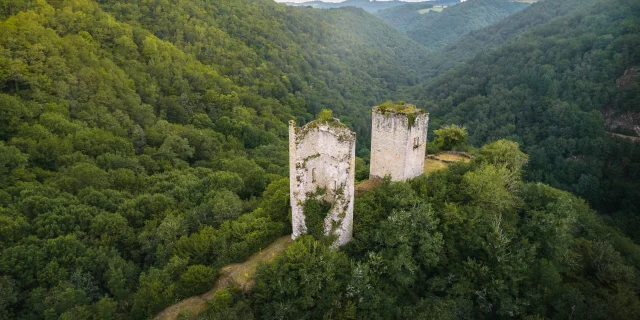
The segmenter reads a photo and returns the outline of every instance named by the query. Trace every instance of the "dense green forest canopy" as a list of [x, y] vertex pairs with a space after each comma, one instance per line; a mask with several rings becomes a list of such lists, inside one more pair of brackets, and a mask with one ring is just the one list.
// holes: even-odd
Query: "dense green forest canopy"
[[125, 5], [119, 1], [101, 1], [101, 8], [110, 13], [118, 20], [152, 33], [160, 39], [169, 42], [206, 65], [215, 67], [223, 74], [242, 86], [252, 88], [262, 96], [272, 97], [281, 101], [284, 108], [295, 106], [298, 111], [296, 115], [303, 123], [324, 107], [330, 108], [355, 130], [361, 145], [366, 146], [370, 137], [368, 107], [393, 94], [398, 86], [416, 84], [421, 75], [427, 50], [362, 10], [350, 7], [342, 9], [313, 10], [276, 5], [271, 0], [249, 1], [219, 1], [183, 0], [172, 3], [171, 10], [162, 10], [164, 1], [129, 1]]
[[430, 49], [437, 49], [455, 42], [459, 38], [471, 32], [493, 24], [510, 15], [527, 7], [528, 3], [517, 2], [506, 0], [472, 0], [457, 4], [453, 2], [443, 1], [434, 2], [433, 5], [450, 6], [441, 11], [430, 11], [422, 14], [418, 12], [425, 4], [410, 4], [379, 11], [375, 14], [389, 24], [406, 33], [414, 40]]
[[426, 50], [359, 8], [319, 11], [277, 5], [271, 1], [143, 1], [25, 1], [1, 0], [0, 9], [0, 318], [39, 319], [148, 318], [177, 299], [200, 293], [214, 281], [219, 267], [243, 259], [290, 231], [288, 196], [287, 120], [307, 121], [324, 106], [332, 109], [366, 141], [368, 108], [400, 86], [415, 83]]
[[[603, 129], [602, 107], [618, 112], [638, 112], [638, 77], [617, 86], [615, 81], [630, 67], [640, 65], [638, 3], [631, 0], [544, 0], [489, 28], [475, 31], [436, 54], [359, 8], [320, 10], [290, 7], [267, 0], [101, 0], [0, 0], [0, 319], [146, 319], [178, 300], [207, 291], [225, 264], [244, 260], [290, 230], [286, 121], [307, 122], [324, 107], [330, 109], [358, 134], [358, 156], [368, 156], [370, 107], [388, 99], [406, 98], [431, 112], [432, 129], [467, 127], [468, 139], [476, 148], [504, 137], [518, 142], [528, 157], [513, 142], [502, 140], [480, 148], [475, 161], [407, 183], [387, 183], [356, 201], [355, 241], [339, 253], [308, 237], [296, 242], [280, 259], [258, 272], [254, 294], [239, 294], [232, 290], [219, 295], [203, 317], [211, 319], [284, 318], [471, 318], [638, 319], [638, 247], [599, 219], [584, 201], [553, 186], [573, 192], [610, 217], [610, 222], [638, 240], [640, 155], [635, 143], [611, 138]], [[429, 149], [458, 148], [474, 152], [474, 146], [439, 144]], [[366, 161], [359, 159], [358, 177], [366, 177]], [[452, 62], [436, 68], [450, 54]]]
[[639, 4], [634, 1], [595, 1], [560, 18], [553, 19], [513, 38], [497, 49], [479, 53], [470, 60], [435, 78], [415, 87], [413, 92], [432, 115], [432, 129], [436, 129], [442, 124], [460, 124], [466, 126], [470, 134], [470, 143], [477, 145], [504, 137], [520, 142], [531, 158], [526, 177], [532, 181], [541, 181], [584, 197], [602, 211], [612, 215], [617, 224], [639, 242], [640, 217], [637, 213], [640, 206], [640, 151], [632, 140], [613, 137], [605, 131], [601, 110], [606, 107], [619, 112], [638, 112], [640, 91], [637, 77], [624, 86], [617, 85], [616, 81], [629, 68], [640, 64]]
[[640, 316], [638, 272], [640, 265], [640, 248], [613, 228], [605, 226], [584, 201], [570, 194], [539, 183], [524, 183], [519, 176], [527, 158], [513, 141], [499, 140], [480, 149], [476, 158], [469, 164], [459, 163], [446, 170], [404, 183], [385, 182], [376, 189], [356, 199], [355, 208], [354, 240], [338, 253], [309, 236], [296, 241], [273, 263], [261, 267], [256, 276], [256, 287], [249, 296], [232, 290], [219, 294], [206, 312], [196, 319], [447, 319], [635, 319]]
[[442, 11], [442, 8], [456, 5], [461, 2], [457, 0], [439, 0], [437, 1], [433, 1], [412, 3], [408, 3], [400, 6], [384, 9], [374, 13], [376, 15], [395, 28], [403, 32], [407, 32], [413, 25], [418, 23], [417, 20], [424, 19], [424, 14], [429, 11], [423, 9], [432, 9], [437, 6], [441, 8], [436, 11]]
[[[572, 12], [577, 11], [594, 3], [596, 0], [548, 0], [537, 2], [522, 10], [510, 15], [495, 23], [471, 32], [455, 35], [457, 40], [437, 51], [431, 53], [426, 59], [425, 65], [426, 71], [423, 78], [430, 78], [446, 71], [458, 64], [467, 61], [479, 53], [488, 52], [499, 47], [507, 41], [515, 38], [526, 31], [546, 23], [553, 19], [564, 17]], [[437, 29], [447, 28], [445, 25], [437, 25]]]

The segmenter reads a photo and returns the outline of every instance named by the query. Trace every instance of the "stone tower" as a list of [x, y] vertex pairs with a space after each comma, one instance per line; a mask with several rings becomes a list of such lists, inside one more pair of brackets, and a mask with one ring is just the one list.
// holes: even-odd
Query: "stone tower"
[[422, 175], [424, 171], [424, 167], [428, 122], [428, 114], [412, 105], [406, 104], [399, 105], [383, 105], [372, 108], [372, 134], [370, 172], [371, 178], [382, 178], [390, 174], [392, 181], [404, 181]]
[[[289, 124], [290, 180], [290, 193], [292, 212], [293, 240], [305, 233], [307, 229], [303, 205], [309, 196], [320, 197], [332, 206], [324, 221], [324, 229], [325, 235], [337, 235], [336, 245], [342, 245], [350, 241], [352, 236], [355, 166], [355, 133], [351, 131], [337, 119], [332, 118], [328, 121], [317, 120], [297, 129], [293, 120]], [[324, 190], [324, 194], [317, 196], [317, 190]]]

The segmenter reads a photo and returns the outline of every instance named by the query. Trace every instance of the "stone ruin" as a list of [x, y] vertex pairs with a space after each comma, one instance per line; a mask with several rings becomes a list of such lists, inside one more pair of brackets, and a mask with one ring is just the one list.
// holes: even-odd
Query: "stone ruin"
[[[331, 118], [327, 120], [315, 120], [302, 127], [296, 127], [295, 121], [289, 122], [289, 134], [290, 196], [292, 211], [292, 240], [307, 232], [306, 217], [304, 211], [304, 203], [312, 197], [330, 204], [330, 208], [324, 220], [324, 234], [338, 237], [334, 246], [340, 246], [350, 241], [352, 237], [355, 171], [355, 134], [337, 119]], [[427, 131], [428, 127], [428, 114], [412, 105], [403, 104], [399, 105], [383, 105], [372, 108], [372, 134], [370, 178], [379, 179], [389, 175], [393, 181], [403, 181], [422, 175], [424, 171]]]
[[[355, 133], [351, 131], [337, 119], [332, 118], [327, 121], [315, 120], [302, 127], [295, 127], [295, 121], [289, 122], [290, 180], [290, 195], [292, 211], [292, 240], [307, 232], [307, 228], [303, 208], [305, 201], [310, 197], [317, 197], [332, 205], [324, 221], [324, 235], [335, 235], [337, 239], [334, 245], [339, 246], [345, 244], [351, 240], [352, 236], [355, 170], [355, 146], [356, 142]], [[318, 194], [319, 189], [324, 192]]]
[[383, 178], [389, 174], [392, 181], [404, 181], [422, 175], [424, 170], [428, 123], [428, 114], [412, 105], [408, 104], [383, 106], [372, 107], [372, 131], [370, 173], [370, 178]]

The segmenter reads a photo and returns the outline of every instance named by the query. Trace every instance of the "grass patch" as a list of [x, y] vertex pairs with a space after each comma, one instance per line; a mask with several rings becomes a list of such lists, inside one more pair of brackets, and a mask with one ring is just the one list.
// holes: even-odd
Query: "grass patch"
[[469, 162], [472, 160], [468, 158], [458, 154], [450, 153], [441, 153], [437, 155], [436, 154], [437, 159], [442, 160], [456, 162], [456, 161]]
[[383, 114], [392, 113], [399, 113], [407, 115], [409, 129], [413, 126], [418, 115], [424, 113], [424, 110], [417, 108], [414, 104], [409, 104], [404, 101], [395, 102], [388, 100], [374, 108]]
[[425, 157], [424, 173], [428, 174], [432, 172], [442, 170], [447, 168], [451, 163], [456, 162], [464, 162], [466, 163], [471, 161], [471, 159], [459, 154], [443, 152], [436, 155], [431, 155], [426, 158]]
[[425, 174], [429, 174], [429, 173], [446, 169], [449, 166], [443, 162], [427, 158], [425, 160], [424, 172]]
[[377, 107], [380, 112], [384, 113], [392, 111], [399, 113], [404, 113], [408, 114], [413, 113], [419, 113], [423, 111], [412, 104], [408, 104], [404, 101], [395, 102], [388, 100], [377, 106]]
[[438, 8], [429, 8], [418, 10], [418, 13], [421, 14], [425, 14], [432, 11], [435, 12], [442, 12], [444, 8], [440, 7]]

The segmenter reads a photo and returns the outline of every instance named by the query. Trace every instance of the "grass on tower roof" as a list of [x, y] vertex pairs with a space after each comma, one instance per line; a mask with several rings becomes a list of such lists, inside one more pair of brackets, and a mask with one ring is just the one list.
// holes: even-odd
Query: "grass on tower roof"
[[406, 103], [404, 101], [394, 102], [389, 100], [376, 107], [380, 112], [385, 113], [390, 111], [398, 113], [403, 113], [407, 114], [420, 113], [424, 112], [423, 110], [416, 107], [415, 105]]

